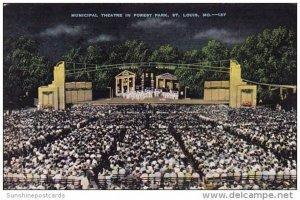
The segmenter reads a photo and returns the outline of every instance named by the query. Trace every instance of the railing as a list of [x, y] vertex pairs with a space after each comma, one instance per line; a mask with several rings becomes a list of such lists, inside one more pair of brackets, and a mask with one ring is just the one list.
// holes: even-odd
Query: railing
[[104, 177], [99, 179], [98, 178], [98, 183], [99, 189], [112, 189], [111, 186], [114, 185], [121, 185], [128, 189], [143, 189], [143, 187], [148, 185], [148, 186], [152, 184], [156, 185], [157, 189], [164, 189], [169, 186], [172, 186], [177, 188], [178, 189], [188, 189], [192, 186], [196, 186], [197, 185], [201, 182], [200, 178], [186, 177], [135, 177], [133, 176], [127, 177], [119, 175], [115, 175], [113, 176], [108, 178], [108, 179]]
[[249, 80], [244, 79], [242, 80], [248, 83], [251, 83], [257, 85], [269, 86], [269, 87], [284, 88], [295, 89], [298, 87], [295, 85], [289, 85], [273, 84], [265, 83], [257, 82]]
[[237, 182], [253, 180], [254, 181], [278, 181], [276, 182], [285, 181], [295, 181], [297, 180], [297, 176], [295, 175], [265, 175], [261, 174], [257, 175], [256, 174], [252, 175], [248, 175], [246, 176], [242, 174], [241, 174], [237, 176], [236, 175], [232, 176], [227, 174], [227, 176], [222, 176], [222, 174], [220, 174], [220, 175], [216, 177], [216, 176], [208, 178], [205, 178], [205, 183], [216, 182], [222, 182], [233, 181]]
[[[163, 177], [165, 176], [157, 177], [140, 177], [119, 175], [115, 175], [107, 177], [102, 176], [98, 178], [96, 182], [98, 189], [115, 189], [112, 187], [119, 186], [123, 186], [123, 189], [143, 189], [144, 186], [156, 185], [156, 189], [168, 189], [172, 186], [172, 189], [190, 189], [195, 186], [199, 186], [200, 185], [206, 189], [216, 189], [215, 186], [225, 183], [229, 183], [231, 186], [234, 182], [239, 184], [243, 181], [250, 184], [250, 180], [257, 184], [264, 182], [273, 183], [282, 183], [287, 181], [292, 182], [296, 185], [297, 179], [297, 175], [251, 175], [243, 176], [242, 174], [239, 176], [228, 176], [224, 177], [221, 173], [220, 176], [207, 178], [203, 180], [199, 178], [189, 177]], [[59, 183], [63, 187], [69, 185], [73, 185], [75, 189], [81, 189], [81, 183], [80, 179], [54, 179], [50, 177], [48, 178], [25, 178], [12, 178], [4, 177], [3, 181], [4, 189], [13, 188], [19, 184], [35, 184], [33, 183], [52, 185]], [[90, 183], [95, 181], [91, 176]]]
[[222, 177], [222, 174], [218, 177], [205, 178], [202, 180], [201, 178], [185, 177], [163, 177], [165, 176], [159, 177], [133, 177], [135, 176], [128, 177], [117, 175], [107, 178], [103, 177], [98, 179], [98, 183], [99, 189], [111, 189], [111, 185], [122, 185], [129, 189], [143, 189], [142, 187], [146, 185], [156, 184], [158, 189], [164, 189], [167, 187], [171, 186], [177, 189], [189, 189], [194, 186], [198, 186], [201, 185], [208, 189], [214, 185], [220, 185], [220, 183], [228, 183], [232, 185], [235, 182], [240, 184], [244, 180], [247, 184], [251, 181], [259, 184], [263, 182], [274, 183], [283, 183], [284, 181], [288, 181], [296, 183], [297, 179], [297, 175], [253, 175], [243, 176], [241, 173], [241, 176], [232, 176]]
[[73, 185], [74, 187], [74, 189], [81, 189], [81, 180], [79, 179], [67, 179], [69, 178], [63, 179], [53, 179], [52, 177], [42, 178], [27, 178], [9, 177], [4, 177], [3, 180], [3, 188], [6, 189], [15, 189], [15, 185], [16, 186], [20, 184], [39, 184], [54, 185], [58, 183], [62, 186]]

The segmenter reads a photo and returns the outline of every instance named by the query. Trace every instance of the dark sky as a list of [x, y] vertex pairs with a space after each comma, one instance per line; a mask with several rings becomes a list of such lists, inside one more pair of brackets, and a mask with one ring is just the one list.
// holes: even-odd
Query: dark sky
[[[90, 44], [99, 44], [105, 47], [109, 47], [113, 44], [129, 39], [138, 39], [146, 41], [153, 49], [160, 45], [169, 43], [183, 50], [195, 48], [201, 48], [210, 39], [216, 39], [225, 43], [229, 46], [242, 42], [247, 36], [257, 33], [267, 28], [275, 28], [280, 26], [284, 26], [295, 31], [297, 24], [297, 4], [4, 4], [4, 39], [8, 36], [17, 36], [22, 35], [33, 38], [39, 42], [41, 54], [53, 61], [58, 61], [65, 52], [72, 47], [86, 46]], [[107, 18], [100, 17], [105, 13], [123, 14], [127, 13], [132, 14], [130, 18], [121, 17]], [[99, 18], [93, 17], [71, 17], [71, 14], [97, 14]], [[152, 17], [142, 18], [133, 17], [133, 14], [141, 14], [144, 13], [153, 14]], [[216, 14], [226, 13], [226, 16], [219, 16], [203, 17], [203, 13]], [[169, 15], [169, 18], [153, 17], [155, 13], [165, 13]], [[187, 18], [182, 15], [189, 13], [196, 13], [200, 17]], [[180, 17], [172, 17], [172, 13], [178, 13]]]

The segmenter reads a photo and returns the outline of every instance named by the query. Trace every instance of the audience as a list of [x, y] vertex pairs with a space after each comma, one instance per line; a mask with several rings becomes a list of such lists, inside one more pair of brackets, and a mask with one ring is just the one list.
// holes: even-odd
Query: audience
[[145, 105], [77, 105], [62, 111], [47, 110], [39, 111], [17, 111], [10, 115], [4, 114], [4, 189], [139, 189], [296, 189], [296, 111], [274, 110], [265, 107], [233, 109], [223, 106]]

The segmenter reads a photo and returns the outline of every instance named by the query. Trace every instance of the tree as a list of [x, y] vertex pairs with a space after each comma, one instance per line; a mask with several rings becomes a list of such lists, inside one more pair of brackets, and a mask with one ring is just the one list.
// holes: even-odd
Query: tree
[[181, 56], [179, 51], [178, 48], [174, 47], [169, 44], [165, 45], [163, 45], [161, 46], [153, 52], [149, 59], [152, 62], [159, 62], [172, 63], [176, 63], [180, 61], [181, 60]]
[[50, 63], [48, 62], [42, 57], [38, 55], [38, 44], [36, 41], [23, 37], [17, 38], [9, 38], [4, 41], [4, 71], [3, 69], [4, 77], [3, 75], [4, 83], [4, 107], [8, 107], [11, 103], [14, 107], [25, 106], [33, 103], [33, 98], [37, 97], [37, 93], [38, 87], [44, 85], [50, 81], [52, 73]]
[[[96, 64], [100, 65], [105, 63], [108, 57], [106, 52], [99, 46], [93, 45], [91, 45], [85, 48], [72, 48], [61, 58], [68, 63], [66, 65], [67, 70], [69, 67], [73, 67], [75, 64], [75, 67], [82, 68], [86, 66], [88, 67], [92, 65], [91, 64], [95, 65]], [[94, 81], [96, 74], [101, 73], [100, 71], [95, 72], [91, 73], [87, 73], [83, 71], [82, 72], [71, 77], [67, 77], [69, 81]]]
[[[229, 51], [228, 49], [222, 42], [214, 40], [209, 40], [207, 44], [207, 45], [202, 48], [202, 53], [204, 56], [204, 61], [207, 61], [207, 67], [225, 67], [224, 64], [224, 60], [228, 60], [230, 59], [229, 55]], [[216, 70], [218, 68], [212, 68], [209, 72], [209, 68], [207, 68], [204, 74], [203, 75], [203, 79], [206, 80], [228, 80], [229, 76], [226, 74], [218, 72], [212, 70]]]
[[297, 81], [296, 48], [296, 37], [295, 33], [280, 26], [279, 28], [271, 30], [272, 29], [267, 29], [257, 35], [248, 37], [244, 43], [240, 45], [234, 47], [231, 53], [232, 57], [240, 62], [242, 69], [242, 74], [245, 79], [249, 79], [255, 81], [268, 83], [281, 84], [291, 84], [295, 85]]
[[112, 48], [109, 57], [109, 63], [113, 64], [128, 63], [146, 62], [147, 61], [150, 54], [150, 51], [148, 46], [145, 42], [138, 40], [128, 40], [123, 43], [115, 45]]
[[145, 62], [148, 60], [150, 53], [149, 47], [148, 46], [145, 42], [137, 40], [129, 40], [125, 42], [125, 46], [126, 50], [124, 61], [127, 62], [132, 63], [141, 62]]
[[191, 50], [184, 52], [183, 57], [183, 59], [182, 59], [184, 63], [198, 63], [202, 61], [203, 61], [204, 57], [203, 53], [202, 51], [197, 49], [192, 49], [194, 50]]
[[[105, 64], [108, 58], [108, 54], [107, 53], [104, 49], [99, 46], [93, 46], [91, 45], [86, 48], [84, 57], [83, 58], [83, 62], [89, 64], [96, 64], [100, 66], [100, 65]], [[102, 89], [107, 87], [110, 80], [106, 80], [112, 77], [106, 77], [108, 76], [107, 72], [103, 71], [95, 71], [91, 73], [84, 73], [80, 74], [78, 78], [82, 80], [83, 81], [92, 81], [93, 83], [93, 87], [94, 91], [98, 91]]]
[[187, 86], [189, 87], [189, 93], [190, 97], [196, 98], [200, 98], [203, 94], [204, 77], [205, 71], [201, 70], [199, 71], [183, 69], [176, 69], [175, 72], [176, 77], [178, 78], [180, 82], [180, 86], [182, 90]]
[[93, 46], [91, 45], [86, 48], [84, 58], [82, 59], [84, 63], [93, 64], [103, 64], [106, 60], [107, 62], [108, 57], [107, 52], [99, 46]]
[[108, 63], [113, 64], [118, 64], [125, 63], [125, 57], [127, 49], [126, 48], [124, 45], [125, 44], [117, 44], [112, 47], [110, 52], [109, 55]]
[[[150, 50], [148, 46], [144, 41], [138, 40], [128, 40], [123, 43], [119, 44], [113, 46], [110, 52], [108, 62], [111, 64], [134, 63], [145, 62], [147, 62], [150, 55]], [[106, 73], [110, 78], [111, 76], [111, 81], [105, 83], [110, 83], [110, 85], [114, 84], [114, 77], [118, 71], [117, 69], [113, 69], [115, 70], [111, 70]], [[138, 77], [141, 75], [142, 69], [140, 68], [134, 71], [136, 72]]]
[[[267, 29], [256, 35], [248, 37], [245, 42], [234, 47], [231, 53], [232, 57], [240, 62], [242, 69], [242, 77], [249, 80], [265, 83], [282, 84], [287, 84], [296, 85], [297, 81], [297, 68], [296, 61], [297, 59], [296, 36], [294, 32], [283, 27], [280, 27], [275, 29]], [[259, 99], [265, 102], [274, 102], [274, 99], [278, 99], [278, 91], [268, 92], [261, 89], [258, 92]]]
[[62, 56], [62, 60], [66, 62], [78, 63], [82, 63], [84, 60], [84, 56], [83, 58], [84, 52], [85, 51], [81, 48], [71, 48], [70, 50], [66, 52], [66, 54]]
[[204, 56], [204, 60], [207, 61], [213, 61], [228, 60], [229, 58], [229, 51], [227, 47], [222, 43], [219, 41], [213, 40], [209, 40], [211, 41], [208, 41], [207, 45], [202, 48], [202, 52]]
[[180, 69], [176, 69], [175, 72], [176, 76], [179, 78], [181, 87], [189, 86], [190, 92], [192, 97], [202, 97], [203, 91], [204, 81], [211, 80], [228, 80], [229, 76], [225, 74], [213, 71], [208, 67], [219, 67], [223, 66], [220, 61], [223, 60], [228, 60], [229, 58], [228, 48], [222, 43], [219, 41], [211, 40], [200, 50], [193, 49], [195, 50], [186, 51], [183, 55], [183, 63], [197, 63], [201, 62], [206, 67], [198, 70]]

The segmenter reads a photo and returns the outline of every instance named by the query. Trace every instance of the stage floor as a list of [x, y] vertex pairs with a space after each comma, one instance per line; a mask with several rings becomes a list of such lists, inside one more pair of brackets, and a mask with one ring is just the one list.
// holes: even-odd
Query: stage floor
[[96, 105], [109, 104], [144, 104], [148, 103], [155, 104], [188, 104], [192, 105], [197, 104], [209, 105], [220, 104], [229, 104], [229, 101], [208, 101], [201, 99], [188, 99], [190, 98], [184, 99], [174, 100], [170, 99], [154, 98], [147, 98], [143, 100], [139, 100], [124, 99], [120, 97], [116, 97], [111, 99], [106, 98], [100, 99], [95, 100], [86, 102], [78, 102], [78, 104], [82, 104], [87, 103]]

